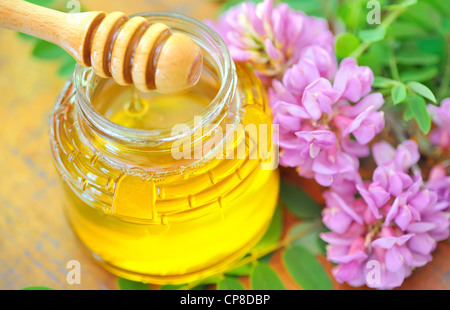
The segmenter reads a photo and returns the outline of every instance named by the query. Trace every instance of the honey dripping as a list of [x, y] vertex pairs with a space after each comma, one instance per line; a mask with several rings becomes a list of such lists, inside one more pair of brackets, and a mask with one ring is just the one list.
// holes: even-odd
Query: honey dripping
[[195, 87], [185, 93], [175, 94], [163, 94], [156, 91], [143, 93], [138, 90], [132, 85], [126, 86], [121, 86], [115, 83], [111, 79], [102, 81], [100, 86], [101, 90], [94, 97], [92, 104], [97, 111], [114, 123], [124, 126], [137, 129], [156, 130], [171, 128], [176, 125], [185, 123], [197, 116], [201, 115], [203, 111], [215, 97], [220, 87], [220, 83], [218, 83], [216, 73], [212, 68], [205, 66], [199, 81]]
[[136, 89], [133, 89], [133, 93], [131, 98], [129, 102], [127, 102], [124, 106], [125, 112], [129, 114], [132, 117], [139, 117], [143, 115], [148, 109], [148, 102], [143, 100], [139, 93]]

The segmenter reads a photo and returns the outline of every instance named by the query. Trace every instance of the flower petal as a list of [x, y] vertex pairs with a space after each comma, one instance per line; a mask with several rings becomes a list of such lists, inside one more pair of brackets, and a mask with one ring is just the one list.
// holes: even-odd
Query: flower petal
[[423, 255], [431, 254], [429, 253], [434, 249], [436, 245], [436, 241], [427, 233], [423, 233], [421, 234], [417, 234], [409, 240], [408, 245], [411, 250]]
[[385, 261], [386, 265], [386, 267], [389, 271], [394, 272], [398, 270], [403, 267], [403, 259], [399, 251], [397, 246], [395, 246], [390, 249], [386, 251]]

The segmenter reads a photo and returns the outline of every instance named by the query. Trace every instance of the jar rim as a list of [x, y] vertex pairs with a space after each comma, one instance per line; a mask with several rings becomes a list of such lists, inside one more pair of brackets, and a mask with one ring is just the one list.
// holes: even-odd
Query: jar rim
[[[190, 131], [179, 132], [177, 135], [172, 135], [171, 128], [157, 129], [142, 129], [127, 127], [116, 123], [110, 120], [98, 112], [91, 103], [85, 87], [84, 79], [96, 77], [92, 68], [87, 68], [78, 64], [73, 75], [74, 84], [76, 92], [80, 99], [77, 109], [85, 121], [98, 132], [111, 138], [128, 143], [142, 143], [146, 144], [170, 142], [191, 135], [200, 130], [217, 118], [233, 99], [235, 93], [237, 81], [235, 66], [228, 49], [224, 41], [216, 31], [204, 23], [195, 19], [179, 13], [159, 12], [149, 12], [136, 14], [131, 16], [141, 16], [151, 20], [153, 19], [166, 24], [170, 27], [174, 27], [175, 30], [180, 31], [173, 24], [178, 22], [183, 27], [187, 27], [199, 34], [197, 37], [192, 37], [192, 34], [186, 33], [200, 45], [205, 48], [205, 44], [212, 43], [216, 45], [215, 47], [220, 53], [220, 63], [216, 63], [220, 71], [221, 85], [219, 90], [208, 106], [201, 113], [201, 122], [194, 122], [194, 118], [182, 124], [188, 126]], [[201, 42], [198, 40], [207, 40], [205, 34], [210, 37], [210, 42]], [[199, 35], [202, 31], [203, 35]]]

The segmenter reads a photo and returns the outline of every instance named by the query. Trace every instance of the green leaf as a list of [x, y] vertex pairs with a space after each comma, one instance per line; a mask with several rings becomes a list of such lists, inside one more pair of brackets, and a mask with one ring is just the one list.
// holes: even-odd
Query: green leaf
[[418, 94], [428, 99], [434, 103], [436, 103], [436, 99], [432, 91], [426, 86], [418, 82], [412, 81], [414, 82], [409, 82], [407, 85], [409, 88]]
[[211, 276], [213, 277], [209, 277], [201, 280], [201, 285], [217, 284], [217, 283], [221, 281], [222, 277], [223, 276]]
[[389, 44], [386, 41], [382, 40], [384, 41], [380, 41], [372, 43], [370, 48], [369, 49], [369, 53], [373, 54], [381, 58], [379, 61], [383, 64], [389, 64], [389, 59], [392, 55]]
[[246, 1], [252, 2], [256, 3], [261, 1], [258, 0], [230, 0], [226, 1], [219, 11], [220, 15], [221, 14], [225, 12], [231, 8], [238, 5], [243, 2]]
[[416, 44], [416, 48], [425, 53], [440, 55], [441, 56], [446, 53], [446, 49], [447, 43], [445, 37], [445, 36], [434, 34], [436, 35], [429, 35], [425, 37], [417, 38], [414, 43]]
[[435, 67], [430, 67], [421, 69], [406, 70], [400, 73], [400, 77], [402, 81], [407, 82], [413, 81], [424, 82], [431, 80], [439, 74], [439, 69]]
[[298, 188], [285, 182], [281, 182], [281, 186], [280, 190], [282, 199], [287, 208], [298, 218], [315, 218], [319, 217], [321, 213], [321, 209], [319, 205], [308, 195]]
[[63, 49], [56, 45], [42, 40], [39, 40], [37, 44], [35, 46], [32, 52], [32, 55], [37, 58], [44, 59], [55, 59], [63, 57], [66, 53]]
[[384, 65], [381, 60], [380, 57], [369, 52], [365, 52], [367, 53], [364, 53], [358, 57], [358, 62], [359, 66], [365, 66], [370, 67], [373, 72], [374, 75], [379, 75], [384, 74]]
[[279, 241], [282, 235], [283, 225], [283, 216], [281, 207], [277, 206], [270, 224], [264, 236], [252, 250], [252, 252], [257, 252], [263, 250]]
[[426, 31], [421, 27], [415, 23], [399, 20], [396, 21], [396, 22], [391, 25], [390, 26], [388, 30], [388, 35], [398, 39], [412, 38], [416, 37], [425, 36], [427, 35], [427, 31]]
[[74, 71], [77, 63], [76, 62], [69, 54], [67, 54], [64, 56], [64, 60], [58, 71], [58, 75], [62, 77], [67, 77], [73, 74]]
[[272, 253], [269, 253], [264, 256], [259, 258], [258, 261], [261, 262], [269, 263], [272, 258], [272, 257], [274, 253], [275, 252], [270, 252]]
[[408, 7], [413, 5], [417, 3], [417, 0], [404, 0], [404, 1], [398, 4], [394, 4], [389, 6], [388, 9], [393, 10], [395, 9]]
[[20, 38], [28, 41], [36, 41], [36, 43], [39, 39], [33, 36], [31, 36], [27, 34], [19, 32], [17, 33]]
[[253, 290], [285, 290], [285, 287], [275, 271], [272, 267], [265, 263], [258, 263], [255, 267], [250, 277], [251, 286]]
[[367, 0], [347, 0], [345, 1], [339, 1], [341, 2], [338, 8], [338, 16], [340, 20], [344, 23], [345, 27], [351, 31], [353, 31], [368, 23], [366, 17], [368, 12], [367, 7]]
[[[327, 255], [327, 247], [328, 243], [326, 243], [323, 239], [318, 236], [318, 244], [319, 254], [321, 254], [325, 256]], [[326, 228], [324, 228], [323, 232], [328, 232], [330, 231]]]
[[319, 235], [320, 233], [325, 231], [325, 228], [323, 226], [312, 228], [317, 225], [317, 222], [306, 221], [297, 224], [290, 229], [289, 233], [288, 233], [290, 237], [295, 237], [301, 235], [301, 237], [296, 239], [291, 242], [292, 245], [298, 245], [303, 247], [313, 254], [316, 255], [321, 254], [325, 254], [324, 248]]
[[428, 0], [429, 3], [438, 11], [442, 13], [448, 18], [450, 18], [450, 7], [448, 4], [448, 0]]
[[426, 134], [430, 131], [431, 127], [431, 117], [428, 112], [427, 110], [427, 106], [425, 101], [424, 98], [418, 95], [414, 95], [409, 98], [408, 102], [408, 106], [414, 119], [415, 119], [420, 129]]
[[[227, 276], [239, 277], [240, 276], [246, 276], [250, 274], [253, 268], [253, 263], [248, 263], [246, 264], [241, 266], [233, 269], [227, 272], [226, 273]], [[263, 256], [258, 259], [258, 262], [266, 263], [268, 264], [273, 256], [274, 252], [272, 252]], [[251, 255], [250, 254], [246, 256], [243, 259], [247, 258]]]
[[42, 286], [30, 286], [32, 287], [27, 287], [20, 289], [23, 290], [54, 290], [53, 288]]
[[395, 105], [399, 104], [405, 100], [407, 95], [406, 86], [405, 88], [404, 84], [396, 84], [392, 89], [391, 94], [393, 101]]
[[217, 285], [217, 289], [220, 290], [245, 290], [245, 289], [238, 279], [233, 277], [224, 277]]
[[321, 1], [317, 0], [284, 0], [283, 2], [287, 3], [292, 9], [297, 11], [301, 11], [308, 15], [318, 16], [322, 17], [322, 12]]
[[375, 76], [372, 86], [376, 88], [389, 88], [394, 86], [398, 84], [398, 82], [394, 80], [387, 78], [379, 76]]
[[192, 288], [189, 289], [191, 290], [204, 290], [206, 286], [206, 285], [201, 284], [199, 285], [198, 285]]
[[133, 281], [119, 277], [118, 279], [117, 277], [117, 283], [120, 290], [149, 290], [149, 285], [144, 283]]
[[236, 277], [249, 275], [251, 271], [251, 264], [246, 264], [231, 270], [226, 273], [226, 275]]
[[318, 16], [324, 17], [325, 19], [329, 20], [333, 19], [337, 15], [339, 4], [339, 0], [330, 0], [322, 1], [324, 0], [319, 0], [321, 3], [321, 8], [317, 15]]
[[50, 7], [54, 2], [54, 0], [25, 0], [28, 2], [41, 6], [46, 7]]
[[419, 1], [417, 0], [405, 0], [399, 4], [398, 5], [402, 7], [406, 7], [414, 5]]
[[302, 247], [298, 246], [294, 246], [284, 251], [283, 256], [283, 261], [287, 270], [288, 270], [294, 280], [305, 290], [329, 290], [333, 289], [332, 283], [322, 266], [310, 252]]
[[402, 15], [402, 19], [411, 22], [413, 22], [427, 30], [434, 31], [439, 31], [442, 25], [442, 17], [436, 9], [425, 1], [421, 1], [416, 4], [408, 8]]
[[[160, 287], [160, 290], [178, 290], [186, 286], [188, 284], [181, 284], [179, 285], [164, 285]], [[202, 284], [201, 284], [189, 289], [192, 290], [202, 290], [204, 289], [206, 285]]]
[[386, 28], [382, 26], [372, 29], [366, 30], [362, 30], [358, 32], [358, 37], [364, 42], [374, 42], [379, 41], [384, 39], [386, 35]]
[[409, 49], [402, 52], [399, 52], [396, 57], [397, 63], [403, 65], [426, 65], [426, 66], [439, 64], [438, 63], [440, 62], [440, 58], [438, 55], [434, 54], [426, 53], [419, 50]]
[[403, 116], [403, 119], [408, 122], [409, 121], [413, 119], [413, 116], [411, 110], [408, 106], [409, 105], [405, 103], [406, 107], [405, 105]]
[[336, 55], [341, 58], [345, 58], [349, 56], [357, 49], [360, 44], [360, 40], [354, 35], [350, 33], [345, 33], [337, 36], [336, 41]]
[[160, 288], [160, 290], [177, 290], [187, 285], [185, 284], [176, 285], [172, 285], [168, 284], [170, 285], [162, 285]]
[[389, 65], [389, 60], [391, 56], [390, 48], [387, 43], [383, 40], [384, 41], [380, 41], [372, 43], [368, 50], [364, 53], [358, 58], [358, 62], [360, 66], [366, 66], [370, 67], [375, 75], [383, 75], [385, 66]]

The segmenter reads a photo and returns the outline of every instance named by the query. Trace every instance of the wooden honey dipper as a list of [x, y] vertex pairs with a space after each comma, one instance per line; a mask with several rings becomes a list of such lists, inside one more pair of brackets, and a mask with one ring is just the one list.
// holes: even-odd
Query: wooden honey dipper
[[156, 89], [162, 93], [166, 94], [183, 92], [191, 88], [198, 82], [203, 66], [202, 50], [192, 39], [182, 33], [172, 33], [169, 27], [161, 23], [151, 24], [146, 18], [137, 16], [131, 19], [123, 13], [119, 12], [108, 14], [102, 11], [81, 13], [64, 13], [42, 7], [20, 0], [0, 0], [0, 26], [40, 38], [60, 46], [73, 56], [77, 62], [87, 67], [92, 67], [96, 74], [104, 78], [112, 77], [118, 84], [125, 85], [134, 84], [139, 91], [146, 92]]

